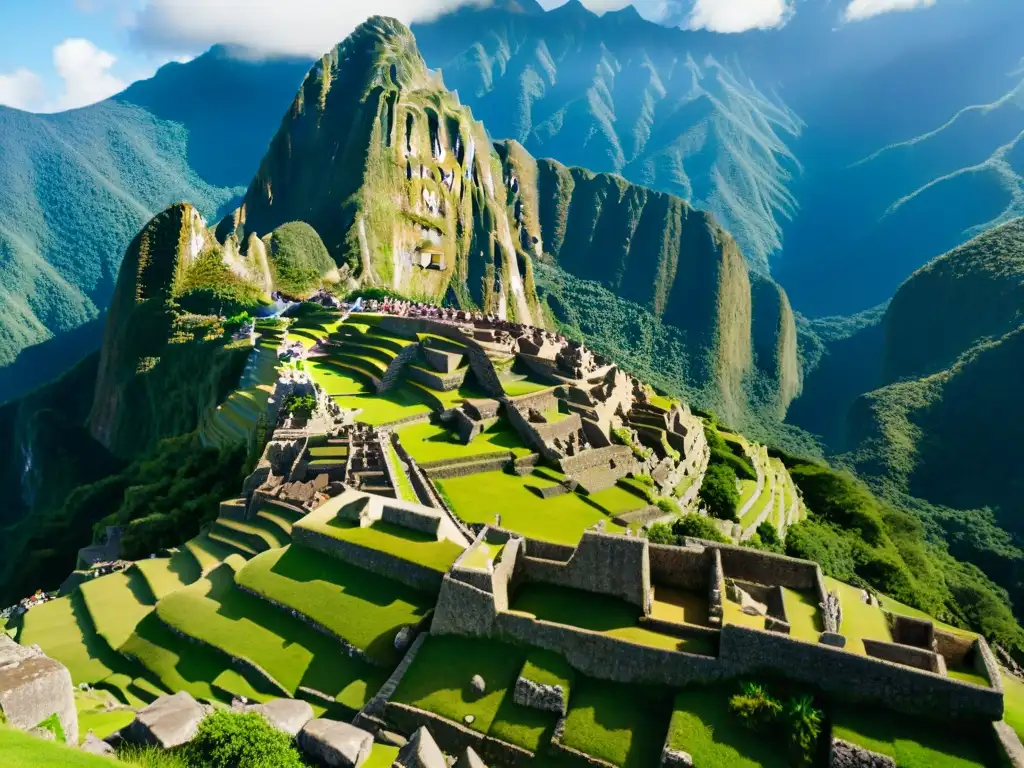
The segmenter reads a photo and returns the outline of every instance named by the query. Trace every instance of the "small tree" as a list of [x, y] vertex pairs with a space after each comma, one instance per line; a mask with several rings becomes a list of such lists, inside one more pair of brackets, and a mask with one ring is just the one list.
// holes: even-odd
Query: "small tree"
[[712, 464], [708, 468], [699, 493], [700, 498], [713, 516], [719, 519], [730, 520], [736, 520], [736, 512], [740, 499], [735, 472], [728, 466], [721, 464]]
[[672, 545], [678, 544], [672, 528], [667, 523], [654, 523], [647, 529], [646, 536], [650, 542], [655, 544]]
[[693, 514], [688, 514], [675, 521], [672, 527], [672, 533], [677, 543], [681, 544], [684, 537], [698, 538], [723, 543], [729, 543], [729, 539], [722, 535], [713, 522], [706, 518]]

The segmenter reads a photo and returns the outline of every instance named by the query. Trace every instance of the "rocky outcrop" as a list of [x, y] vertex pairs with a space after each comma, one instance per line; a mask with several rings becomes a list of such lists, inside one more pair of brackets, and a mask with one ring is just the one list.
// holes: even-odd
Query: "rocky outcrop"
[[314, 713], [310, 704], [305, 701], [293, 699], [273, 699], [262, 704], [252, 705], [246, 708], [246, 711], [253, 712], [260, 714], [272, 725], [279, 730], [291, 736], [295, 737], [309, 721], [313, 719]]
[[370, 733], [347, 723], [318, 718], [308, 721], [298, 734], [298, 745], [308, 756], [331, 768], [358, 768], [367, 758], [372, 748], [373, 738]]
[[66, 740], [70, 743], [78, 744], [78, 722], [74, 699], [74, 689], [71, 677], [66, 667], [42, 653], [38, 647], [24, 647], [17, 644], [4, 633], [0, 632], [0, 714], [9, 726], [28, 732], [55, 714], [58, 718]]
[[421, 726], [412, 736], [407, 743], [399, 752], [395, 764], [398, 768], [447, 768], [447, 763], [442, 752], [426, 727]]
[[183, 745], [194, 738], [200, 724], [207, 714], [207, 708], [200, 704], [187, 692], [182, 691], [172, 695], [165, 695], [160, 697], [137, 714], [135, 720], [121, 732], [128, 741], [141, 744], [151, 744], [166, 750]]

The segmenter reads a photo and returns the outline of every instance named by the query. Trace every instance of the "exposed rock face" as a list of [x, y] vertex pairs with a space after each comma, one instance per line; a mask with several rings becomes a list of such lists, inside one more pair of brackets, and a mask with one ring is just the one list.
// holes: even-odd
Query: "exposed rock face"
[[358, 768], [366, 759], [372, 749], [373, 739], [372, 735], [366, 731], [346, 723], [319, 718], [308, 721], [298, 734], [298, 744], [306, 754], [330, 768]]
[[740, 587], [731, 581], [726, 581], [726, 588], [727, 597], [730, 601], [739, 605], [742, 612], [752, 616], [766, 616], [768, 611], [767, 605], [756, 600], [748, 593]]
[[395, 764], [401, 768], [447, 768], [447, 763], [443, 754], [428, 730], [424, 727], [420, 727], [412, 736], [409, 741], [399, 752]]
[[692, 756], [688, 753], [684, 751], [671, 749], [666, 746], [663, 750], [660, 763], [661, 768], [694, 768], [694, 762]]
[[305, 701], [293, 699], [273, 699], [263, 704], [254, 705], [247, 707], [247, 711], [256, 712], [262, 715], [277, 729], [294, 737], [301, 731], [304, 725], [314, 718], [314, 713], [310, 704]]
[[122, 732], [128, 740], [136, 743], [156, 745], [163, 749], [169, 749], [189, 742], [195, 735], [199, 725], [208, 711], [188, 693], [183, 691], [172, 695], [161, 696], [138, 713], [134, 721]]
[[567, 705], [565, 693], [561, 685], [546, 685], [537, 683], [524, 677], [519, 677], [516, 682], [514, 690], [514, 702], [519, 705], [545, 711], [555, 712], [561, 715], [566, 715]]
[[232, 217], [239, 243], [253, 234], [262, 237], [288, 221], [306, 221], [320, 235], [334, 261], [364, 282], [439, 301], [451, 292], [459, 304], [532, 324], [543, 323], [533, 286], [531, 258], [515, 246], [500, 167], [484, 129], [444, 86], [440, 76], [427, 70], [411, 32], [395, 19], [372, 17], [312, 67], [249, 188], [239, 214]]
[[70, 674], [62, 664], [44, 655], [38, 647], [22, 647], [0, 632], [0, 710], [8, 725], [21, 730], [30, 731], [40, 723], [53, 715], [57, 715], [68, 743], [78, 743], [78, 723], [74, 700], [74, 689]]
[[833, 739], [830, 762], [831, 768], [896, 768], [895, 760], [887, 756], [872, 752], [840, 739]]

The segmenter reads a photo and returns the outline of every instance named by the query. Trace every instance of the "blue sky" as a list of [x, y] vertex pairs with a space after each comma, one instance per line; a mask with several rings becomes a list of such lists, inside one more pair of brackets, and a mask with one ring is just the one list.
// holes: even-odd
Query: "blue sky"
[[[318, 55], [348, 34], [370, 12], [396, 16], [407, 22], [427, 19], [457, 6], [487, 0], [195, 0], [0, 0], [0, 104], [38, 112], [50, 112], [83, 106], [113, 95], [136, 80], [150, 76], [169, 60], [186, 60], [218, 42], [246, 46], [254, 55]], [[725, 33], [782, 25], [799, 7], [799, 0], [632, 0], [644, 16], [659, 21], [668, 14], [684, 25]], [[892, 11], [923, 9], [948, 0], [833, 0], [849, 22]], [[601, 12], [623, 7], [631, 0], [582, 0], [592, 11]], [[546, 7], [555, 7], [566, 0], [539, 0]]]

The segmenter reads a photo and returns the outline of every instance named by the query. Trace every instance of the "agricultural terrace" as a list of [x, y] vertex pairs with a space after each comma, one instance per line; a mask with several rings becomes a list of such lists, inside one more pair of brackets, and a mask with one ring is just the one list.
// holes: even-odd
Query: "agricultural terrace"
[[892, 642], [892, 635], [884, 613], [879, 606], [873, 606], [864, 602], [859, 588], [843, 583], [829, 577], [825, 577], [826, 588], [830, 591], [838, 592], [842, 609], [842, 624], [838, 631], [847, 637], [846, 650], [866, 656], [866, 651], [863, 644], [864, 639]]
[[432, 411], [424, 393], [406, 382], [383, 394], [346, 395], [332, 398], [343, 409], [360, 411], [355, 419], [371, 426], [384, 426], [417, 416], [428, 416]]
[[937, 728], [935, 723], [889, 712], [881, 713], [866, 708], [840, 707], [833, 713], [833, 735], [864, 748], [893, 758], [900, 768], [989, 768], [1001, 764], [990, 731], [974, 730], [967, 726], [948, 722]]
[[647, 506], [647, 501], [619, 485], [587, 496], [577, 491], [543, 499], [534, 491], [559, 485], [558, 473], [548, 470], [537, 470], [533, 474], [522, 477], [498, 471], [436, 481], [437, 487], [456, 514], [469, 524], [482, 523], [493, 525], [496, 514], [500, 514], [502, 527], [530, 538], [568, 545], [577, 545], [585, 530], [603, 519], [609, 532], [621, 532], [626, 529], [610, 520], [611, 516]]
[[510, 603], [510, 610], [531, 615], [540, 620], [582, 628], [633, 643], [662, 649], [714, 656], [718, 652], [714, 642], [703, 637], [681, 638], [643, 628], [640, 623], [642, 612], [640, 608], [618, 598], [555, 585], [528, 583], [518, 588]]
[[297, 611], [363, 651], [383, 666], [397, 667], [402, 654], [394, 648], [394, 638], [401, 627], [418, 623], [434, 605], [435, 597], [315, 551], [293, 545], [287, 548], [269, 551], [257, 556], [239, 570], [235, 578], [238, 585], [272, 601]]
[[171, 628], [231, 657], [244, 659], [263, 670], [267, 678], [293, 697], [302, 688], [314, 690], [352, 710], [360, 709], [376, 692], [387, 677], [387, 672], [346, 654], [339, 643], [274, 606], [237, 588], [235, 584], [235, 570], [243, 565], [240, 559], [232, 557], [201, 580], [163, 599], [157, 606], [157, 616]]
[[337, 518], [342, 506], [353, 501], [351, 497], [344, 495], [329, 500], [297, 523], [294, 527], [303, 529], [344, 542], [384, 553], [441, 572], [446, 572], [463, 551], [463, 547], [449, 540], [440, 540], [419, 532], [381, 521], [367, 527], [361, 527], [353, 521]]
[[531, 452], [508, 422], [503, 418], [468, 444], [461, 443], [457, 435], [443, 425], [429, 422], [403, 427], [397, 431], [403, 447], [416, 462], [422, 465], [455, 459], [474, 458], [492, 456], [528, 456]]
[[239, 387], [229, 394], [224, 402], [216, 406], [204, 416], [200, 425], [200, 437], [203, 444], [224, 446], [241, 441], [247, 441], [251, 432], [256, 428], [260, 415], [267, 413], [268, 399], [272, 396], [275, 383], [278, 377], [278, 364], [277, 351], [280, 341], [279, 333], [261, 330], [261, 334]]

